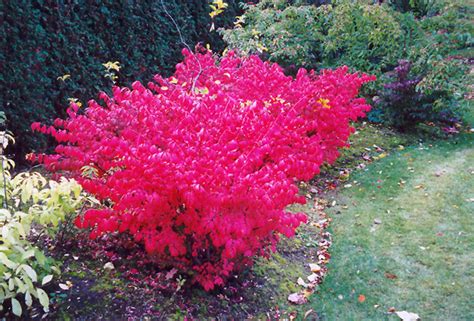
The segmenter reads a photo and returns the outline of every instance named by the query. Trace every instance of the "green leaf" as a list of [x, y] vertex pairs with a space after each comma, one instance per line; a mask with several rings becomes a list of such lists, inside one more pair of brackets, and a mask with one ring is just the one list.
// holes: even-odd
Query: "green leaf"
[[26, 291], [25, 294], [25, 304], [29, 307], [33, 306], [32, 305], [32, 297], [30, 292], [28, 291]]
[[15, 289], [15, 285], [13, 277], [12, 279], [11, 277], [8, 281], [8, 290], [13, 291]]
[[22, 256], [22, 260], [25, 260], [30, 258], [34, 256], [35, 256], [35, 252], [34, 249], [33, 249], [26, 251]]
[[23, 269], [31, 279], [34, 282], [38, 281], [37, 280], [37, 274], [35, 270], [31, 267], [29, 265], [23, 264], [22, 267]]
[[17, 299], [13, 298], [11, 298], [12, 312], [16, 315], [20, 317], [22, 314], [22, 309], [21, 305]]
[[43, 252], [38, 249], [34, 248], [35, 252], [34, 254], [37, 261], [39, 265], [44, 266], [46, 263], [46, 257], [43, 253]]
[[42, 280], [42, 285], [44, 285], [48, 283], [52, 280], [53, 276], [54, 275], [49, 275], [45, 276]]
[[42, 289], [41, 288], [37, 288], [37, 293], [38, 299], [40, 303], [44, 308], [48, 308], [49, 306], [49, 298], [46, 292]]
[[26, 284], [22, 282], [24, 281], [22, 281], [17, 277], [15, 277], [14, 280], [17, 285], [18, 289], [17, 292], [23, 293], [24, 292], [27, 290], [25, 285]]
[[0, 263], [4, 264], [6, 266], [11, 269], [15, 269], [18, 265], [19, 264], [12, 262], [14, 261], [9, 260], [7, 256], [3, 253], [0, 253]]

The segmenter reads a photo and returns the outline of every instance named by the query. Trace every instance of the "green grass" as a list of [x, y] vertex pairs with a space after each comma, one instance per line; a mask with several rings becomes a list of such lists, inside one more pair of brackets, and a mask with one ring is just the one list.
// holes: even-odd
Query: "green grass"
[[[345, 189], [337, 196], [339, 205], [331, 209], [333, 234], [332, 256], [327, 277], [316, 294], [311, 297], [311, 307], [318, 313], [321, 320], [399, 320], [396, 316], [385, 313], [390, 307], [417, 313], [424, 320], [474, 320], [474, 303], [471, 298], [474, 292], [474, 203], [467, 200], [474, 198], [474, 149], [472, 135], [467, 134], [455, 140], [417, 146], [398, 151], [358, 172], [351, 177], [351, 181], [358, 181], [350, 188]], [[397, 275], [395, 279], [386, 278], [385, 273]], [[362, 293], [366, 298], [365, 302], [359, 302], [358, 298]], [[380, 220], [382, 224], [374, 224], [374, 219]]]

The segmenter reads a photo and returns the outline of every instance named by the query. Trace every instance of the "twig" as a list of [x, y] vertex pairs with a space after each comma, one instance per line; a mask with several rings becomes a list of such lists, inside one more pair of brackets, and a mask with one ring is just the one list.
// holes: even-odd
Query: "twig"
[[193, 83], [191, 89], [191, 94], [194, 94], [195, 86], [198, 79], [202, 73], [203, 71], [202, 66], [199, 60], [195, 55], [193, 51], [190, 47], [185, 41], [182, 34], [180, 29], [177, 23], [170, 13], [168, 11], [165, 5], [163, 0], [161, 0], [161, 4], [163, 9], [165, 13], [170, 19], [174, 25], [178, 33], [181, 42], [189, 51], [195, 59], [199, 67], [199, 71], [196, 77], [194, 78]]
[[7, 209], [8, 208], [7, 195], [6, 181], [5, 166], [5, 159], [3, 146], [5, 145], [6, 133], [6, 128], [5, 130], [5, 134], [3, 135], [2, 136], [2, 140], [0, 149], [1, 153], [0, 155], [1, 159], [2, 174], [3, 180], [3, 194], [4, 192], [3, 205], [2, 203], [3, 208]]

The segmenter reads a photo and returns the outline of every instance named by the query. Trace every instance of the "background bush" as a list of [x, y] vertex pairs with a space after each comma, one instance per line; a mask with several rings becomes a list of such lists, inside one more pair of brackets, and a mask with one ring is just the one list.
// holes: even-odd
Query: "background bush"
[[[417, 114], [416, 123], [445, 118], [439, 113], [459, 116], [459, 112], [466, 103], [463, 99], [466, 91], [466, 69], [462, 62], [453, 59], [453, 55], [463, 54], [472, 47], [473, 26], [469, 19], [472, 9], [456, 2], [431, 1], [427, 0], [391, 1], [382, 4], [360, 0], [356, 1], [342, 0], [318, 6], [305, 1], [295, 1], [291, 4], [287, 2], [271, 0], [264, 0], [255, 5], [247, 5], [243, 16], [238, 19], [235, 28], [221, 31], [229, 47], [239, 49], [245, 53], [259, 53], [262, 57], [277, 62], [286, 68], [287, 73], [294, 74], [298, 67], [315, 68], [331, 68], [346, 65], [355, 70], [360, 70], [377, 75], [378, 80], [365, 88], [365, 94], [370, 97], [379, 94], [384, 96], [388, 95], [383, 85], [385, 81], [394, 82], [391, 75], [399, 60], [410, 60], [410, 75], [419, 80], [416, 90], [423, 98], [431, 97], [429, 112]], [[370, 121], [381, 121], [403, 127], [405, 116], [396, 117], [396, 109], [387, 104], [391, 99], [377, 105], [368, 116]], [[408, 90], [397, 94], [407, 94], [406, 100], [414, 97]]]
[[[175, 27], [165, 14], [159, 0], [145, 1], [96, 1], [76, 0], [70, 1], [41, 0], [37, 1], [0, 1], [1, 39], [0, 64], [0, 108], [6, 112], [9, 130], [13, 131], [18, 141], [15, 148], [17, 160], [32, 149], [44, 148], [46, 141], [30, 135], [29, 125], [34, 121], [48, 121], [64, 114], [68, 98], [87, 100], [95, 96], [99, 90], [110, 88], [111, 80], [104, 77], [104, 68], [101, 64], [110, 61], [119, 61], [122, 67], [118, 75], [119, 84], [128, 84], [135, 80], [150, 80], [155, 73], [169, 74], [174, 70], [174, 66], [181, 58], [182, 45]], [[180, 27], [185, 40], [191, 47], [199, 41], [211, 44], [215, 50], [223, 49], [223, 42], [215, 32], [209, 32], [211, 24], [209, 1], [197, 0], [187, 1], [165, 0], [165, 5]], [[235, 16], [240, 12], [237, 1], [227, 1], [229, 7], [215, 19], [216, 26], [231, 25]]]
[[375, 73], [388, 70], [397, 63], [397, 59], [404, 51], [412, 37], [408, 37], [399, 20], [402, 15], [385, 5], [373, 5], [360, 1], [337, 1], [333, 4], [320, 6], [300, 4], [290, 5], [280, 1], [264, 0], [255, 5], [249, 5], [245, 6], [246, 11], [233, 29], [222, 30], [224, 39], [231, 48], [237, 48], [246, 53], [260, 53], [285, 67], [297, 67], [314, 68], [331, 67], [347, 65], [357, 70]]

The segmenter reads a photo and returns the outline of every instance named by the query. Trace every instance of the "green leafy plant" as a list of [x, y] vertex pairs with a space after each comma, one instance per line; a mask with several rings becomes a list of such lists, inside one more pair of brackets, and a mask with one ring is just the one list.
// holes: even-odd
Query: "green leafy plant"
[[429, 15], [434, 15], [439, 10], [440, 2], [442, 1], [430, 0], [389, 0], [388, 3], [394, 8], [402, 12], [410, 12], [414, 13], [417, 17], [421, 17]]
[[385, 5], [374, 5], [368, 4], [358, 1], [339, 1], [334, 7], [331, 27], [329, 29], [325, 42], [324, 51], [328, 61], [335, 65], [346, 64], [359, 70], [368, 71], [379, 74], [395, 63], [402, 53], [405, 47], [403, 30], [398, 19], [398, 14]]
[[8, 306], [14, 315], [21, 316], [23, 312], [23, 305], [31, 308], [34, 299], [38, 300], [46, 313], [49, 309], [49, 297], [43, 287], [49, 283], [60, 271], [55, 261], [44, 254], [36, 245], [31, 232], [34, 230], [38, 241], [40, 235], [44, 233], [53, 236], [60, 230], [60, 226], [73, 218], [79, 209], [87, 204], [91, 199], [83, 194], [81, 187], [77, 182], [63, 178], [58, 182], [47, 179], [37, 172], [23, 172], [14, 176], [10, 175], [15, 165], [13, 160], [6, 157], [3, 153], [9, 142], [14, 142], [12, 135], [2, 130], [0, 134], [0, 146], [1, 168], [0, 184], [2, 188], [0, 199], [3, 206], [0, 210], [0, 276], [0, 309], [4, 314]]
[[322, 67], [347, 65], [355, 69], [379, 74], [394, 65], [406, 46], [405, 32], [399, 20], [401, 15], [386, 5], [377, 5], [369, 4], [363, 1], [336, 1], [332, 4], [319, 6], [300, 4], [290, 5], [286, 2], [271, 0], [264, 0], [255, 5], [245, 5], [245, 14], [238, 18], [233, 29], [221, 30], [224, 39], [231, 48], [237, 48], [245, 53], [259, 53], [284, 66]]
[[312, 6], [285, 6], [276, 1], [267, 1], [260, 1], [257, 5], [244, 5], [245, 14], [237, 18], [234, 29], [221, 30], [224, 39], [230, 48], [237, 48], [244, 54], [258, 53], [283, 66], [288, 67], [292, 65], [309, 67], [313, 67], [317, 63], [321, 62], [322, 58], [324, 37], [327, 33], [332, 10], [331, 6], [316, 7]]
[[[221, 31], [229, 47], [237, 48], [245, 53], [257, 53], [268, 60], [277, 62], [286, 68], [287, 73], [296, 73], [296, 67], [326, 68], [344, 65], [377, 75], [378, 80], [364, 88], [364, 95], [369, 96], [393, 97], [384, 86], [385, 82], [394, 83], [392, 72], [400, 60], [410, 60], [410, 76], [417, 79], [416, 85], [408, 91], [401, 90], [397, 95], [408, 95], [402, 99], [409, 110], [417, 109], [413, 105], [421, 103], [418, 107], [426, 111], [412, 119], [415, 123], [442, 118], [458, 117], [466, 103], [465, 99], [466, 70], [456, 54], [472, 47], [473, 26], [469, 18], [473, 10], [458, 2], [439, 2], [435, 4], [429, 0], [402, 0], [381, 4], [360, 0], [355, 1], [343, 0], [334, 1], [329, 5], [313, 6], [301, 1], [289, 2], [274, 0], [265, 0], [253, 5], [244, 6], [245, 13], [238, 18], [233, 29]], [[378, 103], [368, 116], [371, 121], [383, 122], [402, 127], [406, 125], [404, 116], [399, 117], [395, 111], [400, 110], [399, 106], [387, 106], [388, 101], [395, 102], [391, 97], [382, 104]], [[409, 100], [419, 95], [423, 97], [422, 102]]]

